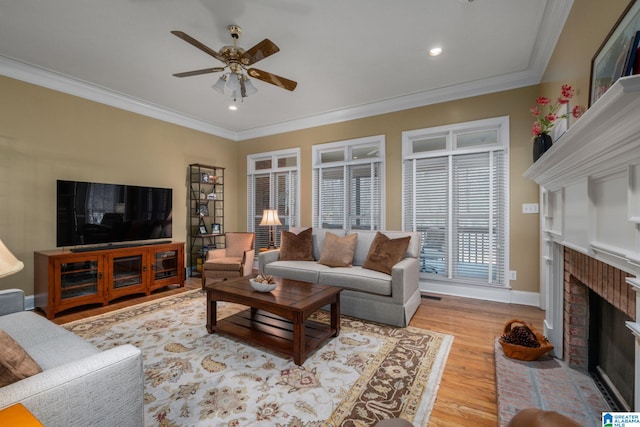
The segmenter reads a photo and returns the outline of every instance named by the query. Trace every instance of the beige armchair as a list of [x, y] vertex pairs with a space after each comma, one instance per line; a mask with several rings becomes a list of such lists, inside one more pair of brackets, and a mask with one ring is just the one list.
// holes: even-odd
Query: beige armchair
[[255, 233], [251, 232], [227, 232], [225, 235], [225, 249], [212, 249], [208, 251], [203, 267], [202, 278], [202, 288], [207, 284], [207, 279], [220, 279], [235, 278], [250, 275], [252, 271], [255, 254], [254, 245]]

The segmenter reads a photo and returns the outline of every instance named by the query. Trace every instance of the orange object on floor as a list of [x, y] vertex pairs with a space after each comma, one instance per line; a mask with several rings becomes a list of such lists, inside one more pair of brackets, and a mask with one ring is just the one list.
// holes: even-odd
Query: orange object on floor
[[18, 403], [4, 409], [0, 410], [0, 425], [10, 427], [43, 427], [45, 426], [32, 415], [22, 404]]

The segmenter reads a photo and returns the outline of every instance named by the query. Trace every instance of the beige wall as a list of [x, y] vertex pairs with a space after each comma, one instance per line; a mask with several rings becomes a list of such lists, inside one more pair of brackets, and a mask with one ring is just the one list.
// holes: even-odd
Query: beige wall
[[17, 287], [33, 294], [33, 251], [55, 247], [55, 179], [71, 179], [172, 187], [174, 191], [174, 240], [184, 241], [186, 237], [186, 184], [187, 164], [197, 162], [227, 167], [225, 178], [225, 224], [227, 230], [246, 230], [246, 154], [295, 147], [301, 147], [302, 225], [311, 224], [311, 145], [381, 134], [386, 135], [387, 153], [387, 229], [401, 228], [401, 131], [506, 115], [510, 117], [511, 144], [510, 149], [510, 269], [518, 271], [518, 280], [510, 283], [515, 290], [538, 292], [538, 215], [522, 215], [521, 204], [538, 200], [538, 187], [521, 175], [531, 165], [530, 118], [529, 109], [538, 95], [557, 96], [560, 84], [569, 82], [579, 91], [574, 103], [587, 104], [590, 66], [592, 56], [627, 4], [628, 0], [576, 0], [541, 85], [373, 117], [261, 138], [237, 143], [0, 76], [0, 237], [25, 264], [23, 271], [0, 281], [0, 289]]
[[[312, 221], [311, 202], [311, 153], [312, 145], [373, 135], [385, 134], [386, 141], [386, 228], [400, 230], [402, 225], [401, 211], [402, 191], [401, 179], [402, 165], [401, 135], [403, 131], [509, 115], [511, 140], [510, 155], [511, 242], [510, 255], [510, 268], [518, 272], [518, 280], [511, 283], [514, 289], [537, 292], [538, 288], [538, 215], [522, 215], [521, 204], [538, 201], [538, 186], [522, 177], [522, 173], [531, 165], [532, 157], [529, 133], [530, 123], [529, 108], [537, 93], [537, 86], [455, 101], [341, 123], [240, 142], [239, 157], [246, 159], [247, 154], [297, 147], [301, 148], [301, 226], [310, 226]], [[239, 186], [246, 188], [246, 161], [239, 161], [241, 174], [238, 178]], [[240, 200], [238, 212], [242, 222], [246, 223], [246, 200]]]
[[[188, 164], [197, 162], [227, 167], [232, 173], [225, 177], [225, 193], [227, 206], [236, 207], [239, 192], [235, 172], [238, 160], [236, 143], [220, 138], [8, 78], [0, 76], [0, 205], [0, 238], [26, 266], [21, 272], [0, 280], [0, 289], [15, 287], [23, 289], [27, 295], [33, 295], [33, 251], [55, 248], [55, 212], [56, 179], [65, 179], [173, 188], [173, 241], [185, 241], [187, 225], [187, 180]], [[226, 218], [227, 229], [237, 229], [237, 216], [234, 209]]]

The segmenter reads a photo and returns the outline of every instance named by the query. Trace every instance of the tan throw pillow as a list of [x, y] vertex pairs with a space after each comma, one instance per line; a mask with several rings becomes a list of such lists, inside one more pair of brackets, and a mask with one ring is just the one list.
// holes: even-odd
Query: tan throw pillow
[[41, 372], [43, 371], [40, 367], [13, 338], [4, 331], [0, 329], [0, 388]]
[[382, 233], [378, 231], [371, 245], [366, 259], [363, 265], [364, 268], [391, 274], [393, 265], [402, 260], [407, 250], [411, 237], [409, 236], [395, 239], [391, 239]]
[[279, 260], [298, 261], [314, 261], [313, 255], [313, 251], [312, 228], [309, 228], [297, 234], [287, 231], [281, 231], [281, 238], [280, 255]]
[[352, 265], [357, 239], [357, 233], [351, 234], [344, 237], [339, 237], [331, 232], [327, 232], [323, 244], [321, 255], [317, 263], [333, 267], [351, 267]]

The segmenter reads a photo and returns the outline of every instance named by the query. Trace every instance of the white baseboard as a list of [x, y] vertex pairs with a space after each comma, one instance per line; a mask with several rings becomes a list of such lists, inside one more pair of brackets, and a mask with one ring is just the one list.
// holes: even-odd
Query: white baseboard
[[440, 283], [428, 281], [420, 281], [419, 286], [421, 292], [449, 295], [497, 302], [519, 304], [540, 307], [540, 294], [536, 292], [532, 292], [516, 291], [510, 288], [500, 288], [488, 286], [455, 284], [447, 283]]

